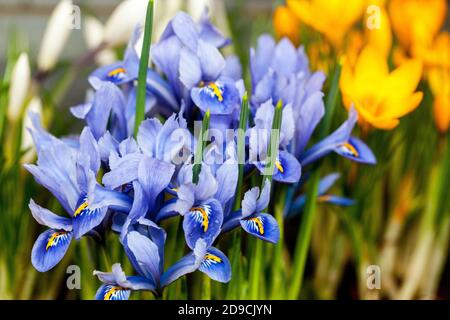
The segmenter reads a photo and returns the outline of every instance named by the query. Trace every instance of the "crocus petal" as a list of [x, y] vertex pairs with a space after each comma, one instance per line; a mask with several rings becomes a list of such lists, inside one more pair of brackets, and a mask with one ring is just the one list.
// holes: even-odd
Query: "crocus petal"
[[67, 0], [63, 0], [54, 9], [50, 17], [43, 37], [41, 42], [41, 46], [38, 54], [37, 63], [39, 70], [44, 71], [48, 71], [54, 67], [57, 62], [60, 55], [73, 28], [70, 27], [73, 20], [72, 13], [73, 8], [72, 1]]
[[369, 147], [363, 142], [359, 139], [354, 137], [350, 137], [348, 141], [336, 147], [334, 151], [340, 155], [350, 159], [357, 162], [368, 164], [375, 164], [376, 160], [374, 155]]
[[105, 24], [104, 33], [104, 41], [112, 46], [118, 46], [127, 42], [134, 30], [136, 25], [142, 25], [145, 21], [145, 15], [148, 2], [141, 0], [127, 0], [120, 3], [114, 10]]
[[227, 257], [219, 250], [211, 246], [207, 251], [201, 264], [200, 265], [199, 270], [204, 273], [208, 275], [212, 279], [224, 283], [230, 281], [231, 277], [231, 266], [229, 261]]
[[16, 121], [20, 116], [22, 112], [22, 108], [29, 93], [29, 90], [31, 75], [28, 56], [26, 53], [22, 53], [17, 60], [14, 66], [12, 71], [9, 89], [8, 100], [9, 101], [7, 111], [8, 118], [12, 121]]
[[131, 292], [129, 289], [126, 289], [119, 286], [107, 284], [103, 284], [97, 291], [95, 297], [96, 300], [128, 300], [130, 296]]
[[72, 239], [72, 233], [68, 231], [60, 230], [50, 229], [40, 234], [33, 247], [31, 257], [31, 261], [34, 267], [40, 272], [45, 272], [53, 268], [64, 256], [69, 246]]
[[279, 239], [280, 235], [278, 224], [274, 217], [268, 214], [264, 213], [259, 213], [243, 219], [240, 222], [243, 229], [250, 234], [255, 236], [265, 241], [273, 243], [277, 243]]
[[190, 209], [190, 211], [184, 216], [183, 225], [187, 245], [192, 249], [194, 248], [196, 243], [199, 239], [203, 239], [209, 247], [212, 244], [220, 232], [223, 221], [223, 212], [220, 204], [217, 200], [213, 199], [201, 203]]
[[30, 200], [29, 207], [33, 216], [38, 223], [42, 225], [48, 226], [49, 228], [56, 229], [61, 229], [67, 231], [72, 231], [72, 223], [70, 219], [63, 217], [59, 216], [55, 214], [49, 210], [42, 207], [38, 205], [31, 199]]
[[233, 112], [240, 103], [240, 98], [239, 93], [233, 80], [228, 78], [223, 77], [216, 81], [208, 83], [203, 87], [196, 87], [191, 90], [191, 97], [195, 104], [204, 112], [210, 110], [211, 114], [229, 114]]
[[143, 274], [141, 274], [147, 278], [152, 279], [154, 283], [158, 284], [160, 279], [160, 275], [161, 271], [159, 267], [160, 265], [160, 258], [158, 248], [156, 244], [148, 238], [136, 231], [131, 231], [127, 236], [127, 245], [131, 252], [134, 256]]

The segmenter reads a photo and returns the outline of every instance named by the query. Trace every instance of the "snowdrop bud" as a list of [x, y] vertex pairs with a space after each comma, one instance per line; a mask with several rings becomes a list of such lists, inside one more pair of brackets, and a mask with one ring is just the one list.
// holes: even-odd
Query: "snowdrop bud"
[[[104, 34], [104, 27], [101, 22], [97, 19], [93, 17], [86, 17], [84, 24], [84, 36], [88, 49], [94, 50], [102, 43]], [[114, 51], [108, 49], [104, 49], [96, 55], [96, 60], [97, 64], [102, 65], [106, 65], [111, 64], [117, 60]]]
[[9, 103], [7, 111], [8, 118], [12, 121], [16, 121], [20, 117], [22, 108], [23, 105], [27, 96], [30, 85], [31, 77], [31, 73], [30, 69], [28, 56], [26, 53], [22, 53], [19, 57], [12, 71], [10, 84], [9, 91]]
[[134, 29], [137, 24], [144, 25], [148, 0], [125, 0], [118, 5], [109, 18], [106, 23], [104, 31], [104, 41], [112, 46], [118, 46], [126, 43], [131, 36]]
[[38, 55], [37, 64], [40, 71], [47, 71], [53, 68], [56, 63], [57, 62], [61, 52], [65, 45], [71, 31], [72, 13], [73, 10], [72, 1], [68, 0], [62, 0], [55, 8], [48, 22], [42, 41], [40, 50]]
[[36, 113], [42, 116], [42, 103], [39, 97], [36, 96], [32, 98], [25, 111], [22, 131], [22, 135], [21, 150], [27, 150], [27, 152], [23, 154], [22, 159], [22, 163], [28, 163], [32, 161], [34, 157], [35, 153], [34, 143], [32, 137], [30, 133], [27, 129], [32, 127], [32, 123], [28, 113]]

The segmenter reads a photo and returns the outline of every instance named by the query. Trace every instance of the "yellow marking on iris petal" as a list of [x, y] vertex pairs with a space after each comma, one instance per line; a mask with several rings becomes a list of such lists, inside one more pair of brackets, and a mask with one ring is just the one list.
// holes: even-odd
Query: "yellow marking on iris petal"
[[49, 248], [55, 245], [55, 242], [57, 238], [61, 235], [65, 234], [65, 232], [54, 232], [48, 240], [47, 243], [46, 248], [46, 250], [47, 252]]
[[120, 288], [122, 287], [115, 286], [111, 288], [107, 291], [109, 292], [106, 292], [104, 296], [104, 300], [110, 300], [111, 296], [116, 292], [124, 289]]
[[120, 67], [121, 68], [117, 68], [113, 70], [108, 73], [108, 77], [111, 77], [121, 73], [125, 73], [127, 71], [124, 68]]
[[172, 188], [171, 190], [175, 192], [178, 192], [180, 190], [177, 188]]
[[222, 262], [222, 259], [219, 257], [215, 255], [209, 253], [205, 255], [204, 259], [207, 260], [211, 260], [215, 262], [220, 263]]
[[262, 223], [262, 222], [259, 217], [254, 217], [256, 218], [251, 218], [248, 220], [255, 222], [258, 227], [259, 232], [262, 236], [264, 233], [264, 227]]
[[223, 101], [223, 97], [222, 92], [216, 83], [212, 82], [213, 83], [209, 83], [208, 86], [211, 90], [212, 89], [215, 95], [221, 103]]
[[331, 199], [330, 195], [321, 195], [323, 196], [319, 196], [318, 199], [319, 202], [326, 202], [330, 200]]
[[75, 217], [79, 215], [82, 211], [88, 207], [88, 203], [89, 202], [85, 201], [75, 210], [77, 211], [75, 211], [73, 216]]
[[209, 220], [207, 212], [201, 207], [194, 207], [190, 209], [191, 212], [195, 212], [196, 211], [200, 212], [200, 213], [202, 217], [202, 225], [205, 233], [207, 231], [209, 224]]
[[346, 148], [353, 156], [358, 157], [359, 157], [359, 154], [355, 147], [351, 144], [347, 142], [346, 142], [342, 144], [342, 147]]
[[283, 166], [282, 166], [280, 161], [278, 160], [276, 160], [275, 163], [276, 168], [282, 173], [284, 172], [284, 170]]

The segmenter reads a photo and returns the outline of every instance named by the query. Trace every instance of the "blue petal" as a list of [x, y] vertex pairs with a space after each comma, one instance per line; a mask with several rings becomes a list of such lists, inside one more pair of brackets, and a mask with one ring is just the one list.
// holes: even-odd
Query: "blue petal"
[[276, 243], [279, 241], [280, 233], [279, 229], [278, 224], [274, 217], [268, 214], [263, 213], [259, 213], [247, 218], [242, 219], [240, 223], [243, 229], [247, 232], [261, 239], [272, 243]]
[[194, 248], [196, 243], [199, 239], [203, 239], [209, 247], [212, 244], [220, 232], [223, 221], [223, 212], [220, 204], [217, 200], [213, 199], [205, 201], [194, 207], [184, 216], [183, 225], [187, 245], [192, 249]]
[[203, 81], [215, 81], [223, 71], [226, 65], [225, 60], [219, 50], [214, 46], [201, 40], [198, 43], [198, 48], [197, 52], [199, 60], [201, 64], [202, 76]]
[[288, 38], [284, 38], [276, 45], [271, 62], [271, 66], [274, 71], [275, 69], [277, 73], [283, 76], [288, 76], [293, 73], [297, 72], [297, 53], [296, 49], [293, 45]]
[[162, 270], [160, 270], [160, 257], [158, 247], [155, 243], [148, 238], [136, 231], [131, 231], [127, 236], [127, 245], [136, 260], [136, 261], [140, 268], [140, 270], [143, 274], [142, 275], [149, 279], [152, 279], [153, 283], [158, 284], [160, 280], [160, 277]]
[[131, 293], [131, 291], [122, 287], [114, 285], [108, 284], [104, 284], [97, 290], [95, 298], [97, 300], [128, 300]]
[[242, 67], [238, 57], [234, 55], [233, 55], [226, 57], [225, 62], [226, 64], [224, 69], [221, 74], [221, 76], [228, 77], [236, 81], [237, 81], [242, 78]]
[[202, 78], [202, 71], [200, 61], [196, 54], [187, 48], [182, 48], [180, 55], [180, 61], [179, 68], [180, 80], [187, 89], [190, 89], [198, 85]]
[[218, 190], [214, 196], [222, 205], [224, 208], [228, 201], [234, 197], [237, 185], [238, 177], [238, 166], [236, 161], [232, 159], [226, 161], [223, 165], [220, 166], [216, 173], [216, 177], [218, 185]]
[[61, 229], [67, 231], [72, 231], [72, 221], [67, 218], [59, 216], [55, 214], [49, 210], [42, 207], [38, 205], [31, 199], [30, 200], [29, 207], [33, 216], [37, 222], [50, 228], [55, 229]]
[[99, 79], [99, 80], [113, 83], [119, 85], [126, 83], [133, 80], [127, 73], [123, 64], [123, 62], [117, 62], [110, 65], [100, 67], [93, 72], [89, 77], [89, 78], [92, 83], [92, 79], [95, 78]]
[[259, 36], [256, 51], [253, 47], [250, 52], [250, 67], [252, 76], [252, 80], [253, 88], [259, 82], [266, 73], [270, 67], [272, 62], [273, 57], [273, 53], [275, 49], [275, 43], [274, 38], [267, 34]]
[[79, 156], [86, 157], [89, 159], [89, 167], [94, 173], [98, 172], [100, 166], [100, 162], [101, 162], [99, 149], [97, 141], [94, 138], [91, 131], [88, 127], [85, 127], [82, 132], [80, 136]]
[[213, 25], [210, 20], [209, 14], [207, 9], [205, 9], [201, 17], [199, 25], [200, 29], [200, 38], [206, 42], [211, 44], [218, 48], [224, 47], [231, 43], [230, 39], [224, 37], [220, 30]]
[[200, 265], [199, 270], [204, 273], [208, 275], [212, 279], [224, 283], [230, 281], [231, 277], [231, 266], [229, 261], [227, 257], [219, 250], [211, 246], [207, 251], [201, 264]]
[[85, 234], [100, 224], [103, 220], [105, 216], [107, 211], [106, 207], [101, 208], [97, 208], [92, 210], [89, 206], [88, 200], [86, 196], [82, 196], [78, 202], [77, 207], [73, 215], [73, 226], [74, 238], [78, 239]]
[[352, 199], [347, 198], [333, 195], [323, 195], [318, 197], [319, 202], [324, 202], [333, 204], [341, 206], [350, 206], [354, 205], [355, 201]]
[[111, 171], [106, 173], [103, 177], [102, 181], [105, 186], [111, 189], [115, 189], [121, 186], [138, 178], [138, 167], [140, 162], [142, 158], [142, 154], [136, 153], [131, 153], [133, 154], [128, 154], [121, 158], [119, 158], [115, 163], [110, 162]]
[[170, 107], [172, 111], [179, 111], [180, 107], [179, 103], [176, 98], [172, 88], [159, 74], [152, 70], [148, 68], [147, 75], [147, 87], [146, 85], [147, 90], [156, 96], [160, 102]]
[[[276, 160], [274, 168], [273, 180], [281, 182], [286, 183], [297, 183], [301, 176], [301, 166], [297, 159], [287, 151], [280, 151], [279, 156]], [[255, 164], [259, 171], [264, 174], [266, 169], [267, 164], [262, 162], [256, 162]]]
[[322, 178], [319, 183], [318, 189], [318, 193], [319, 195], [323, 195], [326, 192], [331, 188], [340, 176], [340, 174], [338, 173], [332, 173]]
[[173, 174], [175, 170], [175, 166], [169, 163], [158, 160], [157, 159], [144, 156], [139, 165], [138, 170], [138, 179], [144, 191], [148, 201], [150, 201], [150, 209], [154, 208], [154, 204], [158, 195], [168, 186], [172, 178]]
[[349, 112], [349, 118], [336, 130], [323, 140], [313, 146], [304, 153], [301, 158], [301, 162], [302, 166], [307, 165], [323, 157], [332, 151], [338, 146], [348, 141], [350, 137], [351, 132], [357, 120], [358, 115], [354, 108], [352, 107]]
[[229, 114], [233, 112], [240, 103], [240, 98], [239, 93], [233, 80], [228, 78], [223, 77], [216, 81], [208, 83], [203, 87], [196, 87], [191, 90], [191, 97], [195, 104], [204, 112], [210, 110], [211, 114]]
[[363, 142], [359, 139], [354, 137], [350, 137], [348, 141], [335, 147], [334, 151], [342, 156], [343, 156], [354, 161], [366, 164], [376, 164], [376, 160], [374, 155], [369, 147]]
[[165, 287], [179, 278], [186, 274], [191, 273], [197, 270], [199, 265], [195, 256], [193, 253], [189, 253], [189, 254], [185, 256], [178, 261], [173, 265], [167, 269], [164, 273], [161, 278], [161, 287]]
[[34, 267], [40, 272], [45, 272], [51, 269], [58, 263], [59, 263], [66, 253], [72, 239], [72, 232], [61, 230], [50, 229], [40, 234], [33, 247], [31, 256], [31, 260]]
[[171, 20], [161, 36], [161, 40], [165, 40], [169, 37], [175, 34], [183, 44], [183, 45], [188, 47], [191, 50], [195, 52], [197, 50], [198, 34], [196, 25], [192, 19], [187, 13], [183, 12], [178, 12], [172, 20]]
[[241, 210], [237, 210], [239, 211], [232, 212], [225, 217], [224, 216], [224, 221], [223, 223], [221, 232], [224, 233], [232, 230], [240, 225], [240, 221], [242, 218], [242, 212]]
[[92, 107], [86, 117], [86, 122], [91, 129], [94, 136], [97, 140], [106, 132], [107, 125], [109, 120], [109, 116], [112, 110], [118, 116], [118, 120], [123, 131], [126, 127], [125, 119], [123, 113], [124, 112], [125, 100], [123, 94], [117, 86], [109, 82], [107, 83], [103, 83], [96, 92], [94, 98]]

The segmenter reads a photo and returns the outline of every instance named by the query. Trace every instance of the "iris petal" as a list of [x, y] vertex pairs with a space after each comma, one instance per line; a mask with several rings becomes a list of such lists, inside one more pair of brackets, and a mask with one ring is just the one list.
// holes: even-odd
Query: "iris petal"
[[279, 228], [277, 222], [273, 216], [264, 213], [260, 213], [247, 218], [241, 220], [241, 225], [244, 230], [249, 233], [265, 241], [273, 243], [277, 243], [279, 239], [280, 235]]
[[69, 246], [72, 239], [72, 232], [62, 230], [50, 229], [41, 234], [36, 241], [33, 247], [32, 252], [31, 260], [33, 265], [37, 270], [41, 272], [45, 272], [53, 268], [64, 256]]
[[223, 220], [223, 212], [220, 204], [217, 200], [213, 199], [211, 200], [205, 201], [194, 207], [184, 216], [183, 227], [185, 234], [186, 241], [189, 247], [193, 249], [197, 240], [202, 239], [206, 242], [207, 246], [210, 246], [220, 232]]
[[222, 78], [217, 81], [208, 83], [202, 87], [196, 87], [191, 90], [191, 97], [194, 102], [201, 110], [205, 112], [209, 109], [212, 114], [229, 114], [233, 112], [239, 104], [240, 99], [238, 91], [233, 80], [226, 78]]
[[105, 284], [100, 287], [97, 292], [95, 298], [97, 300], [128, 300], [130, 295], [131, 291], [122, 287], [108, 284]]
[[86, 196], [81, 197], [77, 205], [77, 209], [75, 211], [73, 215], [73, 229], [76, 240], [92, 229], [100, 224], [103, 220], [107, 212], [107, 208], [105, 207], [92, 210], [89, 208], [89, 204]]
[[227, 257], [219, 250], [213, 247], [212, 247], [207, 250], [203, 260], [200, 265], [199, 270], [204, 273], [208, 275], [213, 280], [225, 283], [231, 279], [231, 268], [230, 263]]

